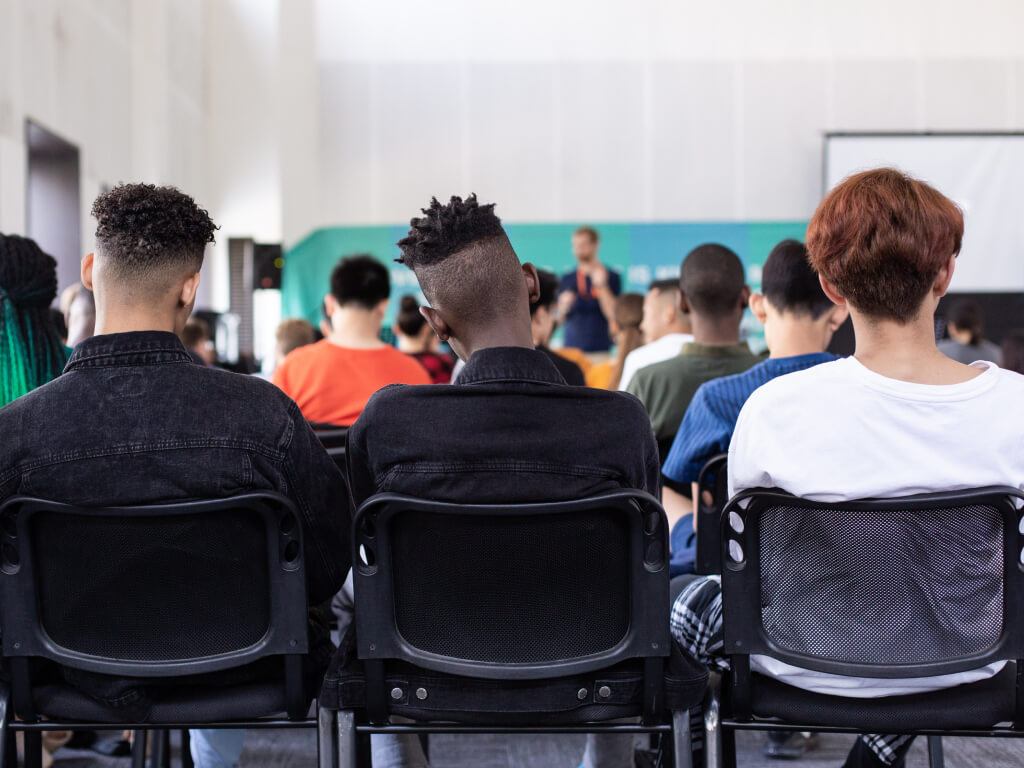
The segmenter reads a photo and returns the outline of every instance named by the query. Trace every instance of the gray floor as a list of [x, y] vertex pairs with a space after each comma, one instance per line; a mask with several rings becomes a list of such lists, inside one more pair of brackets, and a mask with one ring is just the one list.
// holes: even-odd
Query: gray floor
[[[576, 768], [581, 753], [582, 739], [568, 736], [448, 736], [434, 738], [430, 741], [434, 768]], [[316, 765], [316, 748], [313, 733], [304, 731], [262, 731], [249, 734], [241, 768], [309, 768]], [[944, 740], [948, 768], [1007, 768], [1024, 765], [1024, 743], [1005, 739], [965, 739], [949, 738]], [[797, 763], [783, 763], [765, 760], [760, 754], [761, 734], [740, 733], [738, 738], [739, 764], [745, 768], [777, 768], [788, 765], [801, 768], [835, 768], [841, 766], [852, 737], [836, 735], [822, 735], [815, 750]], [[63, 750], [57, 753], [56, 768], [128, 768], [128, 759], [98, 759], [88, 753]], [[914, 746], [907, 763], [908, 768], [922, 768], [928, 764], [922, 742]]]

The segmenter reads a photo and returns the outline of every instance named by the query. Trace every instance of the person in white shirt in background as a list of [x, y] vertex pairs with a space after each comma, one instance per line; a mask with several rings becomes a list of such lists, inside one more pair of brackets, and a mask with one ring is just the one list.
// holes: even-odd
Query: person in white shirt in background
[[[836, 304], [848, 306], [857, 339], [855, 356], [776, 378], [756, 390], [743, 407], [729, 448], [729, 494], [752, 488], [778, 488], [800, 497], [829, 502], [876, 497], [884, 498], [997, 485], [1024, 488], [1024, 377], [985, 361], [966, 365], [944, 356], [936, 346], [933, 323], [936, 310], [952, 279], [963, 234], [963, 216], [956, 204], [926, 184], [893, 169], [879, 169], [850, 176], [828, 194], [811, 219], [806, 240], [810, 258], [827, 296]], [[753, 670], [804, 690], [828, 695], [870, 698], [921, 693], [983, 680], [999, 672], [1002, 663], [960, 673], [913, 679], [873, 679], [832, 675], [798, 668], [768, 657], [752, 656]], [[721, 587], [714, 578], [690, 577], [673, 606], [671, 620], [674, 637], [705, 663], [722, 668]], [[846, 762], [847, 766], [901, 766], [912, 737], [867, 734], [858, 739]], [[894, 594], [891, 610], [915, 597]]]
[[619, 391], [625, 391], [633, 376], [639, 369], [674, 357], [680, 353], [684, 344], [693, 341], [688, 315], [680, 310], [679, 282], [677, 278], [654, 281], [645, 296], [643, 310], [643, 318], [640, 328], [645, 341], [644, 345], [630, 352], [625, 361], [619, 387]]

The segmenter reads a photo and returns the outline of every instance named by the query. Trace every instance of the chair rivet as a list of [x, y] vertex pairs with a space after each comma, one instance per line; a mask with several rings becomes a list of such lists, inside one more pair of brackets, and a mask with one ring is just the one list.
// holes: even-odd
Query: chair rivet
[[587, 688], [580, 688], [577, 693], [578, 700], [582, 701], [587, 698], [588, 692]]
[[396, 701], [401, 700], [403, 696], [403, 692], [401, 688], [396, 687], [391, 690], [391, 698]]
[[599, 698], [608, 698], [611, 694], [611, 690], [609, 686], [605, 685], [599, 688], [598, 693]]
[[428, 695], [427, 690], [421, 687], [416, 690], [415, 694], [417, 699], [421, 701], [425, 700]]

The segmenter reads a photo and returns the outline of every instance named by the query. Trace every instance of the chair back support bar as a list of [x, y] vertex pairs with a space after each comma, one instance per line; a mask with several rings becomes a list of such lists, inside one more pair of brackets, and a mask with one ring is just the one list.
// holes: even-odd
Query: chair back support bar
[[200, 674], [245, 665], [263, 657], [278, 655], [294, 661], [308, 651], [308, 622], [302, 536], [297, 510], [287, 498], [273, 493], [253, 493], [217, 500], [130, 507], [89, 508], [18, 496], [0, 505], [0, 614], [4, 654], [8, 659], [42, 658], [70, 668], [115, 676], [161, 678]]
[[749, 655], [762, 654], [802, 668], [840, 675], [877, 678], [913, 678], [962, 672], [1024, 655], [1021, 626], [1024, 588], [1020, 490], [1008, 487], [993, 487], [899, 498], [830, 503], [808, 501], [771, 488], [746, 491], [731, 499], [722, 517], [724, 650], [734, 658], [734, 696], [741, 701], [749, 692]]
[[[698, 494], [694, 501], [694, 506], [697, 511], [695, 524], [696, 538], [696, 558], [695, 569], [696, 573], [706, 575], [720, 574], [722, 565], [721, 552], [721, 514], [728, 500], [727, 454], [720, 454], [708, 460], [702, 468], [698, 477]], [[705, 502], [705, 492], [711, 495], [711, 504]]]
[[665, 513], [655, 498], [639, 491], [621, 491], [593, 498], [565, 502], [513, 505], [450, 504], [389, 494], [375, 495], [360, 508], [354, 522], [354, 568], [358, 657], [369, 662], [400, 659], [428, 670], [487, 679], [545, 679], [601, 669], [631, 658], [666, 657], [671, 646], [665, 612], [668, 601], [668, 537]]

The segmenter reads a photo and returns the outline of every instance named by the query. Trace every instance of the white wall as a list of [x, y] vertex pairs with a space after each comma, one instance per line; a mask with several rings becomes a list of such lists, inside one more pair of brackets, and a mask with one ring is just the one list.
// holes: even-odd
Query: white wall
[[1024, 4], [1016, 0], [870, 0], [856, 3], [813, 0], [735, 0], [710, 3], [699, 0], [526, 0], [342, 3], [318, 0], [317, 38], [320, 63], [320, 224], [396, 223], [405, 220], [431, 197], [473, 191], [498, 202], [501, 215], [515, 221], [799, 219], [808, 217], [821, 193], [823, 133], [830, 130], [1024, 130], [1024, 53], [1019, 40], [1024, 24]]
[[204, 6], [202, 0], [0, 0], [0, 231], [24, 233], [26, 222], [26, 170], [25, 119], [30, 118], [79, 147], [81, 164], [82, 250], [92, 247], [95, 222], [89, 216], [90, 205], [103, 186], [123, 181], [145, 181], [176, 184], [203, 202], [208, 188], [205, 165]]

